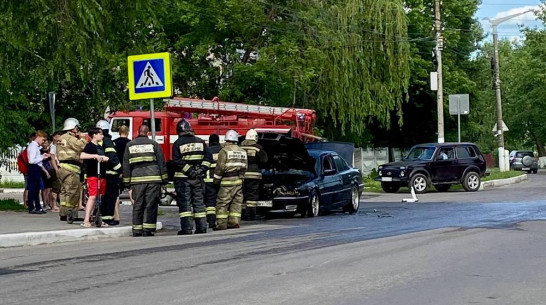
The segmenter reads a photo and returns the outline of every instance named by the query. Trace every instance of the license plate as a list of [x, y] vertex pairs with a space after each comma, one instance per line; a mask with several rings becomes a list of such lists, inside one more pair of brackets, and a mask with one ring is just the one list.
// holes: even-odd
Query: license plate
[[523, 172], [524, 171], [530, 170], [530, 168], [522, 168]]
[[285, 208], [287, 210], [296, 210], [298, 206], [296, 205], [286, 205]]
[[272, 201], [270, 200], [266, 201], [258, 201], [257, 206], [260, 207], [272, 207], [273, 205]]
[[392, 177], [383, 177], [382, 176], [381, 181], [392, 181]]

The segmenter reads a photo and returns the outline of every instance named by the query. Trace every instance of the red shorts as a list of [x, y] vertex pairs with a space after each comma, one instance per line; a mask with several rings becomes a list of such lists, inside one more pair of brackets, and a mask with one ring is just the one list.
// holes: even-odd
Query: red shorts
[[[88, 193], [90, 197], [96, 197], [98, 193], [98, 185], [97, 180], [98, 182], [98, 177], [87, 177]], [[106, 179], [101, 177], [100, 182], [100, 195], [104, 195], [106, 190]]]

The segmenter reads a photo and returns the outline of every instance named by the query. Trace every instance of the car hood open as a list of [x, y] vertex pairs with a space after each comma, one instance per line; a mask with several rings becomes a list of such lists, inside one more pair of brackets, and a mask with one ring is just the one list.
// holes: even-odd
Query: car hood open
[[288, 170], [288, 169], [303, 170], [315, 173], [314, 164], [315, 166], [315, 159], [310, 156], [302, 141], [298, 139], [278, 134], [263, 134], [258, 142], [264, 149], [267, 153], [268, 157], [268, 163], [263, 167], [267, 169]]

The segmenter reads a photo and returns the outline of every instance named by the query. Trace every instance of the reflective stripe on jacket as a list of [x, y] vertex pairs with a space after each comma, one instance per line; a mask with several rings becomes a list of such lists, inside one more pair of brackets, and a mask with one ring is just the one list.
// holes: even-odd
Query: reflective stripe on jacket
[[128, 143], [124, 154], [123, 167], [123, 179], [124, 183], [131, 184], [156, 183], [168, 182], [167, 169], [163, 153], [157, 142], [143, 136], [139, 136], [134, 140]]
[[204, 181], [207, 183], [213, 183], [213, 178], [216, 165], [218, 159], [218, 155], [220, 151], [222, 148], [218, 142], [217, 145], [213, 145], [209, 146], [209, 150], [212, 156], [213, 163], [212, 161], [211, 165], [207, 171], [206, 177], [205, 177]]
[[243, 183], [244, 173], [246, 171], [248, 164], [246, 151], [235, 144], [228, 144], [219, 152], [218, 159], [214, 174], [214, 180], [220, 180], [220, 186], [227, 186], [240, 185]]
[[266, 153], [261, 145], [257, 144], [256, 140], [244, 140], [240, 146], [246, 151], [248, 159], [248, 167], [245, 173], [244, 179], [256, 179], [261, 180], [262, 176], [261, 172], [260, 165], [268, 162], [268, 158]]
[[182, 179], [187, 178], [191, 171], [195, 171], [197, 167], [202, 167], [205, 173], [210, 166], [213, 160], [205, 141], [197, 137], [192, 132], [188, 132], [184, 133], [181, 133], [180, 137], [177, 139], [173, 145], [172, 154], [172, 160], [176, 169], [174, 176], [175, 179]]

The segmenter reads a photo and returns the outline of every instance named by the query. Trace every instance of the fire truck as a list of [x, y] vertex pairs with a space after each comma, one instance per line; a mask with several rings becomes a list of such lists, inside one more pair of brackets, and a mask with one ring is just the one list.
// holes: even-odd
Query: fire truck
[[[165, 99], [165, 111], [154, 112], [155, 120], [156, 140], [162, 148], [167, 161], [171, 160], [172, 144], [179, 138], [175, 128], [180, 120], [185, 119], [189, 121], [196, 135], [207, 141], [210, 134], [217, 133], [223, 143], [225, 133], [232, 128], [242, 136], [250, 129], [254, 128], [259, 133], [273, 133], [282, 134], [301, 139], [304, 142], [312, 142], [320, 138], [313, 135], [313, 130], [316, 119], [316, 114], [314, 110], [284, 107], [276, 107], [226, 102], [221, 101], [216, 97], [212, 100], [206, 100], [175, 97], [171, 99]], [[150, 126], [150, 111], [139, 111], [123, 112], [119, 111], [109, 116], [110, 120], [110, 133], [114, 139], [119, 137], [119, 128], [124, 125], [129, 127], [129, 139], [133, 139], [138, 133], [138, 128], [144, 124]]]

